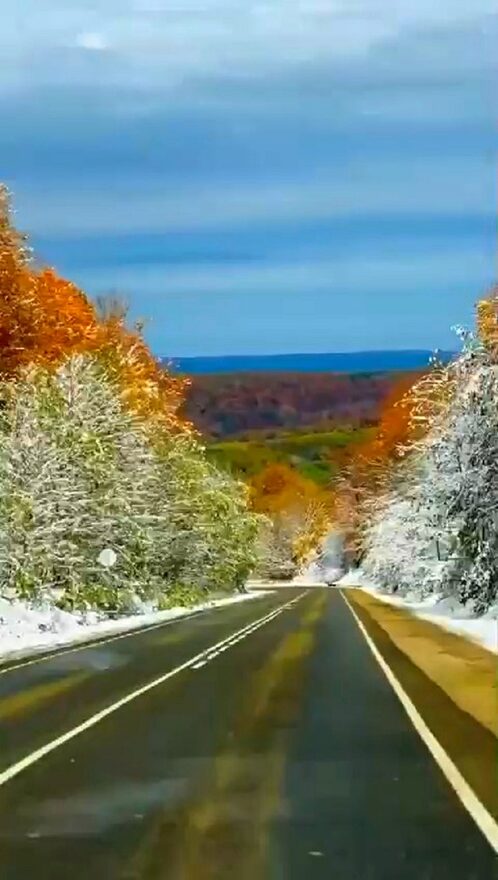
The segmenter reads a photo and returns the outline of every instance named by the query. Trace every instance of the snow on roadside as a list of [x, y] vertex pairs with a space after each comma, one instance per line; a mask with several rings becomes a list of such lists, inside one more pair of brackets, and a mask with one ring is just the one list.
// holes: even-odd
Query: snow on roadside
[[360, 570], [346, 573], [336, 585], [342, 587], [357, 587], [386, 603], [405, 608], [415, 615], [455, 633], [461, 635], [493, 652], [498, 653], [498, 605], [494, 606], [484, 615], [478, 617], [472, 616], [472, 611], [453, 598], [435, 594], [422, 599], [416, 594], [406, 594], [402, 597], [383, 592], [363, 575]]
[[195, 612], [216, 608], [269, 595], [272, 590], [258, 590], [218, 599], [210, 600], [191, 607], [177, 607], [166, 610], [124, 616], [117, 619], [103, 618], [95, 613], [88, 613], [84, 618], [80, 615], [64, 611], [48, 603], [35, 608], [22, 601], [11, 601], [0, 597], [0, 661], [4, 661], [62, 647], [80, 644], [85, 642], [134, 630], [186, 616]]

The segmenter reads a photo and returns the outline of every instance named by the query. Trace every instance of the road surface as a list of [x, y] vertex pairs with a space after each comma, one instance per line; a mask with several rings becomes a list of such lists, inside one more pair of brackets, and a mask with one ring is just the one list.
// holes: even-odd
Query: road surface
[[[89, 647], [59, 653], [16, 668], [0, 667], [0, 877], [4, 880], [239, 880], [486, 880], [496, 876], [496, 854], [455, 793], [410, 720], [338, 589], [278, 589], [275, 593]], [[395, 673], [423, 704], [420, 709], [436, 728], [441, 717], [447, 729], [463, 731], [464, 748], [489, 755], [489, 735], [451, 704], [438, 688], [414, 669], [365, 621], [371, 637]]]

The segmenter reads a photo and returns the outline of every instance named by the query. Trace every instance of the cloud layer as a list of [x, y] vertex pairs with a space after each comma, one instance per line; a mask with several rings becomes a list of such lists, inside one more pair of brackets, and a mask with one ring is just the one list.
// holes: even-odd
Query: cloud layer
[[[496, 47], [498, 28], [492, 0], [284, 0], [80, 0], [69, 5], [61, 0], [28, 0], [13, 14], [4, 0], [4, 25], [0, 37], [0, 168], [16, 195], [19, 224], [30, 231], [41, 255], [96, 292], [119, 286], [130, 297], [135, 311], [153, 316], [149, 339], [163, 353], [304, 349], [365, 347], [367, 329], [371, 348], [399, 341], [410, 345], [449, 344], [448, 325], [470, 316], [473, 299], [493, 276]], [[229, 340], [215, 328], [228, 307], [233, 317]], [[313, 301], [322, 314], [319, 324], [298, 302]], [[295, 303], [284, 322], [281, 315], [286, 290]], [[187, 322], [190, 308], [201, 320]], [[430, 323], [427, 317], [428, 300], [434, 305]]]

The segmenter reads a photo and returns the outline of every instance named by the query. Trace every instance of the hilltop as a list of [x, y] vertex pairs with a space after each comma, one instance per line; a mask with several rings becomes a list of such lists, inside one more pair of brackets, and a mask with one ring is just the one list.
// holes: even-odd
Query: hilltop
[[[419, 350], [388, 350], [324, 353], [303, 353], [248, 355], [230, 355], [187, 357], [162, 357], [163, 363], [168, 364], [177, 372], [193, 375], [248, 372], [333, 373], [381, 373], [393, 371], [399, 372], [424, 370], [428, 365], [433, 352], [425, 349]], [[454, 354], [450, 352], [439, 352], [439, 358], [448, 362]]]

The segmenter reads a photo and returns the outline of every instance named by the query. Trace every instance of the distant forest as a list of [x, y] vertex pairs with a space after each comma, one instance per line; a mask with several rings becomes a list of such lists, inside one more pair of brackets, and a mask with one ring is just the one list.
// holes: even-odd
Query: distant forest
[[214, 439], [231, 438], [249, 439], [268, 438], [282, 430], [293, 431], [306, 428], [322, 432], [342, 425], [349, 428], [368, 427], [377, 422], [382, 404], [402, 375], [398, 372], [378, 373], [353, 373], [245, 372], [228, 374], [190, 376], [191, 384], [184, 407], [185, 416], [205, 435]]

